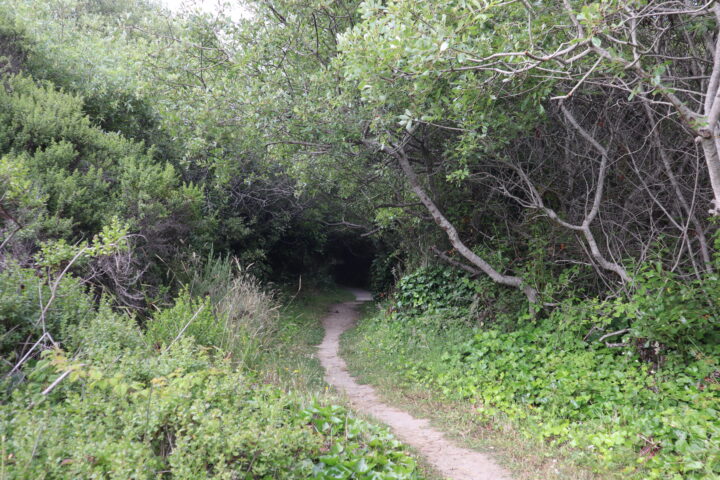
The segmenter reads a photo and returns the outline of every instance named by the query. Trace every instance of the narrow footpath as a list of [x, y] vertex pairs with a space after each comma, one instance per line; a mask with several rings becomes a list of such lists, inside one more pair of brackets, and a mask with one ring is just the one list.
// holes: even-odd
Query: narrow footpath
[[326, 336], [319, 347], [318, 356], [326, 372], [325, 380], [348, 397], [350, 403], [355, 410], [371, 416], [390, 427], [395, 435], [403, 442], [413, 447], [443, 476], [455, 480], [510, 480], [510, 475], [496, 464], [490, 457], [481, 453], [460, 447], [445, 438], [442, 432], [430, 426], [429, 421], [425, 419], [418, 419], [406, 412], [383, 403], [372, 386], [358, 384], [348, 372], [345, 361], [339, 356], [339, 341], [341, 333], [353, 327], [358, 316], [357, 307], [361, 302], [372, 300], [368, 292], [352, 289], [357, 301], [337, 304], [332, 307], [331, 312], [323, 321]]

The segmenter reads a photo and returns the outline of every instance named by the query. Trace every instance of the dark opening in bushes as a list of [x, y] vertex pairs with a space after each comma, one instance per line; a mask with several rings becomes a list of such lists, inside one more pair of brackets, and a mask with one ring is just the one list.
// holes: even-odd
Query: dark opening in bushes
[[356, 236], [340, 236], [332, 238], [327, 247], [327, 257], [331, 263], [332, 268], [331, 272], [334, 280], [339, 284], [356, 287], [368, 288], [370, 283], [370, 273], [371, 265], [375, 255], [375, 247], [372, 241]]

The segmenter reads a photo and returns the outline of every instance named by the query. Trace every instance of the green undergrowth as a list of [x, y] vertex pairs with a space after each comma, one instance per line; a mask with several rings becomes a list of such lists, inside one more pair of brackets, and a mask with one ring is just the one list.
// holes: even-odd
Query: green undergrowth
[[[359, 382], [372, 384], [387, 403], [403, 409], [420, 418], [428, 418], [435, 427], [443, 431], [447, 437], [466, 447], [490, 454], [500, 464], [509, 470], [514, 480], [596, 480], [607, 477], [597, 475], [573, 461], [565, 450], [525, 436], [516, 423], [501, 415], [497, 415], [490, 422], [477, 415], [478, 404], [464, 399], [454, 400], [441, 394], [437, 390], [404, 378], [399, 370], [381, 364], [386, 357], [368, 354], [367, 339], [362, 330], [354, 329], [345, 333], [341, 339], [341, 354], [346, 361], [350, 372]], [[374, 315], [378, 309], [374, 308], [365, 314]]]
[[[301, 396], [287, 393], [273, 386], [259, 384], [251, 377], [238, 372], [229, 361], [220, 361], [188, 339], [178, 343], [165, 353], [153, 356], [143, 349], [117, 357], [91, 362], [70, 361], [61, 351], [50, 352], [36, 366], [30, 383], [16, 393], [0, 414], [3, 443], [3, 478], [372, 478], [413, 478], [414, 462], [387, 432], [357, 419], [342, 407], [311, 402]], [[46, 396], [40, 392], [67, 370], [74, 372], [62, 385]]]
[[[606, 477], [630, 478], [707, 479], [720, 476], [720, 434], [717, 350], [712, 344], [684, 350], [662, 347], [653, 341], [621, 336], [628, 345], [614, 349], [576, 333], [589, 330], [600, 307], [567, 303], [542, 320], [525, 319], [515, 325], [471, 313], [472, 293], [464, 304], [460, 300], [468, 280], [452, 274], [444, 279], [443, 287], [453, 294], [448, 300], [427, 297], [418, 282], [402, 282], [394, 301], [366, 317], [355, 331], [347, 333], [343, 341], [345, 354], [356, 373], [364, 374], [367, 380], [393, 384], [393, 390], [404, 390], [406, 399], [423, 391], [440, 403], [458, 405], [471, 417], [462, 421], [481, 429], [508, 425], [528, 442], [538, 442], [565, 455], [573, 462]], [[619, 301], [614, 303], [614, 311], [621, 310]]]
[[[420, 479], [414, 460], [386, 429], [364, 421], [323, 395], [272, 380], [267, 373], [277, 365], [268, 360], [284, 356], [279, 347], [318, 340], [308, 312], [323, 305], [322, 300], [310, 301], [292, 316], [278, 307], [277, 300], [241, 271], [226, 279], [200, 273], [187, 283], [174, 303], [142, 321], [113, 307], [109, 297], [96, 304], [73, 276], [67, 275], [57, 294], [63, 301], [51, 306], [47, 319], [59, 319], [52, 332], [57, 345], [45, 345], [43, 352], [14, 370], [5, 364], [0, 392], [0, 479], [52, 478], [299, 479]], [[43, 280], [28, 269], [13, 266], [0, 276], [0, 292], [27, 292], [24, 296], [0, 295], [0, 312], [16, 325], [34, 325], [39, 317], [39, 296]], [[288, 364], [296, 362], [294, 349], [285, 351]], [[223, 260], [207, 270], [221, 271]], [[238, 308], [227, 310], [228, 303]]]

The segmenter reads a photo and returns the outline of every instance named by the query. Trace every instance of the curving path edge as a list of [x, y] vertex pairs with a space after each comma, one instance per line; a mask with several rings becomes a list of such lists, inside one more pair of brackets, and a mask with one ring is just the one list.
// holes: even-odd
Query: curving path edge
[[453, 480], [511, 480], [510, 475], [485, 454], [457, 446], [445, 438], [442, 432], [430, 426], [429, 421], [425, 419], [418, 419], [404, 411], [385, 404], [380, 400], [374, 388], [368, 385], [359, 385], [348, 372], [346, 362], [339, 356], [339, 341], [341, 333], [353, 327], [358, 315], [356, 305], [372, 299], [369, 293], [358, 289], [349, 289], [355, 294], [357, 301], [333, 305], [331, 312], [323, 321], [325, 336], [318, 350], [318, 357], [326, 371], [325, 380], [338, 390], [346, 394], [352, 407], [358, 411], [367, 414], [388, 425], [396, 436], [405, 443], [413, 447], [442, 475]]

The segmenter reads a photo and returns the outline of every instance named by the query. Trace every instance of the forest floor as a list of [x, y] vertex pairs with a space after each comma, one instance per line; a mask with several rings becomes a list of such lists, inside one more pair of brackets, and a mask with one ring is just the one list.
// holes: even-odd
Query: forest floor
[[383, 403], [373, 387], [359, 384], [349, 373], [345, 362], [339, 355], [340, 336], [347, 330], [353, 327], [359, 315], [357, 307], [363, 302], [372, 300], [370, 294], [362, 290], [352, 289], [357, 301], [345, 302], [333, 305], [328, 316], [324, 318], [325, 337], [318, 350], [318, 357], [326, 372], [325, 380], [341, 393], [346, 395], [349, 403], [356, 411], [368, 415], [389, 426], [399, 439], [415, 449], [431, 467], [444, 477], [456, 480], [509, 480], [511, 475], [504, 470], [488, 455], [461, 447], [446, 438], [443, 432], [432, 427], [428, 420], [415, 418], [410, 413]]

